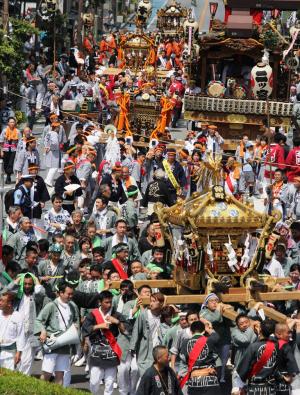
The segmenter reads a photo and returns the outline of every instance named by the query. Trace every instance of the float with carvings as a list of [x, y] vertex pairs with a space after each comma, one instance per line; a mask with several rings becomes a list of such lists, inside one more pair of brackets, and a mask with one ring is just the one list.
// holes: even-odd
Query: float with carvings
[[180, 2], [172, 1], [166, 6], [158, 10], [157, 13], [157, 29], [159, 30], [159, 34], [164, 35], [174, 35], [183, 34], [184, 30], [183, 24], [188, 15], [188, 9], [182, 6]]
[[[212, 18], [210, 32], [199, 35], [197, 42], [200, 49], [198, 67], [191, 70], [193, 78], [201, 89], [201, 95], [185, 95], [185, 119], [216, 124], [227, 141], [239, 139], [242, 133], [247, 133], [252, 140], [263, 131], [266, 124], [273, 127], [278, 126], [288, 127], [292, 116], [293, 104], [289, 102], [289, 93], [291, 81], [297, 69], [297, 62], [295, 58], [297, 28], [292, 29], [290, 36], [285, 36], [279, 31], [278, 20], [282, 9], [296, 10], [299, 5], [299, 1], [280, 2], [276, 3], [276, 10], [270, 6], [271, 2], [247, 2], [241, 3], [235, 0], [228, 0], [226, 4], [225, 23]], [[261, 9], [271, 9], [271, 21], [264, 21]]]
[[[208, 192], [203, 194], [195, 193], [187, 200], [178, 200], [176, 204], [171, 207], [163, 207], [160, 203], [156, 204], [155, 211], [158, 216], [164, 236], [170, 241], [172, 247], [175, 282], [193, 291], [205, 291], [209, 280], [220, 286], [229, 287], [244, 287], [248, 278], [253, 277], [257, 278], [267, 260], [271, 258], [275, 242], [278, 238], [274, 228], [280, 217], [280, 213], [275, 211], [270, 215], [254, 211], [253, 204], [239, 201], [232, 194], [226, 194], [223, 187], [215, 184]], [[174, 226], [180, 228], [183, 236], [178, 240], [171, 230]]]

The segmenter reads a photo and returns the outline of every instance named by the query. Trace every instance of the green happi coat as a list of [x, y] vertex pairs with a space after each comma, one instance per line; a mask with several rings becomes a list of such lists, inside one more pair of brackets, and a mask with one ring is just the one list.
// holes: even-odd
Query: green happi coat
[[[153, 348], [153, 333], [151, 333], [149, 324], [147, 316], [148, 314], [148, 309], [144, 309], [140, 314], [136, 320], [134, 326], [132, 336], [130, 342], [130, 349], [136, 352], [138, 363], [139, 372], [142, 377], [145, 372], [153, 363], [153, 358], [152, 354]], [[162, 333], [160, 329], [158, 332], [158, 338], [161, 345], [162, 343]]]
[[[56, 299], [55, 301], [47, 304], [41, 311], [36, 319], [35, 324], [34, 332], [37, 336], [42, 330], [46, 330], [48, 336], [55, 333], [60, 332], [59, 334], [66, 331], [60, 328], [59, 321], [59, 316], [60, 314], [57, 305], [58, 303]], [[79, 313], [76, 304], [71, 301], [69, 304], [71, 312], [69, 321], [65, 323], [68, 329], [72, 324], [76, 324], [79, 329]], [[56, 349], [54, 353], [63, 354], [70, 354], [70, 346], [63, 346], [63, 347]]]

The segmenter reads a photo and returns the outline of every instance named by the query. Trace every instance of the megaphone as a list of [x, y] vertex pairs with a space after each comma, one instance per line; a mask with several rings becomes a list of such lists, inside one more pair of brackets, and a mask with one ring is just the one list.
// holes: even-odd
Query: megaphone
[[128, 145], [132, 145], [133, 143], [133, 137], [130, 135], [126, 136], [125, 137], [125, 143]]
[[107, 125], [106, 125], [104, 129], [104, 133], [117, 135], [117, 129], [113, 124], [109, 124]]
[[149, 143], [149, 148], [151, 149], [152, 147], [152, 149], [156, 147], [159, 143], [157, 139], [151, 139]]
[[72, 324], [65, 332], [58, 336], [57, 337], [55, 333], [51, 335], [51, 337], [47, 339], [45, 343], [43, 345], [43, 349], [45, 353], [50, 353], [55, 350], [61, 347], [68, 345], [76, 345], [80, 343], [80, 339], [79, 336], [78, 331], [74, 324]]

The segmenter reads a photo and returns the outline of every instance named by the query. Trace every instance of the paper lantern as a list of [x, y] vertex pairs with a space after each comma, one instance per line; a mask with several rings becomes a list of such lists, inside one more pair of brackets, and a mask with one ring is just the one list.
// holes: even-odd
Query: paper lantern
[[268, 65], [264, 63], [259, 63], [251, 69], [251, 82], [252, 92], [254, 97], [261, 100], [265, 100], [271, 95], [273, 88], [273, 77], [272, 68]]
[[150, 1], [148, 0], [141, 0], [138, 4], [137, 10], [137, 14], [140, 19], [146, 21], [147, 19], [151, 14], [152, 9], [152, 5]]

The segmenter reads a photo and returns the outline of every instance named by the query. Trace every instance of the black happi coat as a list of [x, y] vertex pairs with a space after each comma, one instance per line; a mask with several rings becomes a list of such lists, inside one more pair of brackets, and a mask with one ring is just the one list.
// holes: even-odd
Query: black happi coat
[[[218, 344], [220, 340], [219, 335], [215, 332], [207, 337], [207, 341], [205, 345], [197, 359], [193, 367], [192, 371], [202, 369], [209, 368], [215, 368], [218, 356], [216, 352]], [[212, 375], [210, 376], [190, 377], [187, 383], [189, 389], [188, 394], [207, 394], [217, 395], [219, 392], [219, 383], [216, 375]], [[186, 364], [188, 367], [189, 360], [189, 356], [194, 347], [194, 346], [197, 341], [202, 335], [196, 334], [190, 339], [185, 339], [182, 344], [180, 352], [180, 357]]]
[[[148, 368], [142, 377], [140, 383], [136, 392], [136, 395], [170, 395], [168, 394], [177, 395], [184, 395], [180, 387], [175, 373], [170, 367], [166, 367], [163, 375], [159, 376], [158, 372], [153, 365], [152, 367]], [[168, 387], [168, 392], [165, 391], [163, 385], [161, 377], [163, 377], [164, 382]]]
[[112, 180], [112, 176], [110, 174], [106, 174], [102, 177], [101, 184], [102, 185], [106, 184], [110, 187], [111, 191], [111, 195], [110, 200], [112, 202], [122, 202], [126, 201], [126, 196], [124, 199], [124, 191], [123, 189], [121, 180], [118, 180], [116, 185]]
[[83, 189], [79, 188], [70, 195], [64, 195], [65, 189], [65, 187], [71, 184], [79, 184], [80, 186], [80, 182], [78, 178], [74, 175], [73, 174], [70, 178], [70, 182], [66, 182], [66, 178], [64, 174], [57, 178], [57, 179], [55, 183], [55, 193], [58, 194], [63, 197], [63, 206], [62, 204], [63, 209], [67, 210], [71, 215], [75, 208], [74, 202], [75, 198], [76, 198], [82, 195], [82, 190]]
[[[100, 329], [94, 331], [93, 328], [97, 324], [96, 319], [92, 313], [89, 313], [86, 317], [83, 324], [82, 329], [82, 337], [89, 337], [90, 342], [92, 347], [91, 354], [89, 359], [90, 363], [90, 366], [98, 366], [104, 368], [114, 367], [119, 365], [120, 362], [117, 356], [113, 351], [110, 346], [108, 341], [103, 333]], [[107, 353], [106, 358], [93, 357], [93, 347], [98, 346], [102, 350], [106, 349]], [[116, 339], [119, 333], [118, 325], [112, 324], [109, 329]], [[121, 322], [125, 322], [125, 319], [120, 313], [112, 311], [110, 315], [117, 319]]]
[[[265, 349], [266, 344], [266, 340], [260, 340], [249, 345], [245, 352], [243, 357], [237, 367], [237, 372], [242, 380], [246, 382], [251, 371], [254, 365], [260, 358]], [[275, 342], [275, 348], [271, 356], [263, 368], [257, 373], [258, 374], [250, 379], [250, 381], [261, 382], [266, 382], [271, 379], [274, 375], [278, 366], [279, 350], [277, 342]]]
[[276, 393], [283, 395], [290, 395], [290, 386], [285, 380], [283, 376], [295, 375], [295, 374], [299, 373], [299, 369], [296, 361], [294, 355], [293, 347], [290, 343], [286, 343], [279, 340], [279, 350], [277, 370], [275, 375], [276, 379]]
[[146, 189], [144, 197], [141, 204], [143, 207], [147, 207], [149, 203], [153, 203], [160, 202], [168, 206], [171, 206], [173, 202], [170, 196], [169, 188], [168, 187], [165, 181], [160, 180], [156, 180], [150, 183], [149, 183]]

